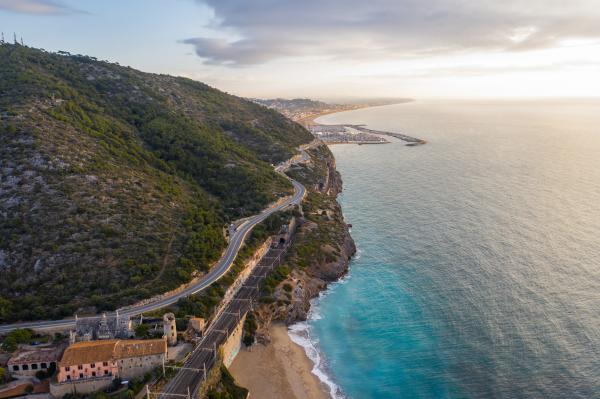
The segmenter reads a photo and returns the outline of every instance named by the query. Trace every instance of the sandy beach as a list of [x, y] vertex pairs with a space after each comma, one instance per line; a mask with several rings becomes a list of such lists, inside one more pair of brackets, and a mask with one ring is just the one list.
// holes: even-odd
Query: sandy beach
[[313, 364], [306, 355], [303, 348], [291, 341], [284, 324], [275, 324], [270, 327], [271, 342], [268, 346], [256, 344], [250, 350], [241, 350], [229, 369], [238, 384], [250, 390], [250, 398], [259, 399], [278, 399], [282, 398], [299, 399], [331, 399], [325, 387], [312, 372]]

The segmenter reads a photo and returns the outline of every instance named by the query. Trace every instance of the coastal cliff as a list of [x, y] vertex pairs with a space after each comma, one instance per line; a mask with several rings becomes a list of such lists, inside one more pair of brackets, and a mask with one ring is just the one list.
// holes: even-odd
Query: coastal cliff
[[272, 321], [282, 321], [289, 325], [307, 318], [311, 299], [315, 298], [332, 282], [337, 280], [347, 273], [349, 262], [356, 251], [355, 245], [343, 216], [337, 197], [342, 190], [342, 179], [336, 168], [334, 156], [324, 144], [307, 151], [310, 156], [310, 162], [292, 167], [287, 174], [304, 184], [307, 189], [307, 196], [302, 206], [302, 216], [292, 244], [284, 265], [274, 271], [266, 288], [267, 294], [261, 300], [262, 304], [256, 311], [258, 326], [256, 337], [259, 342], [269, 342], [268, 327]]

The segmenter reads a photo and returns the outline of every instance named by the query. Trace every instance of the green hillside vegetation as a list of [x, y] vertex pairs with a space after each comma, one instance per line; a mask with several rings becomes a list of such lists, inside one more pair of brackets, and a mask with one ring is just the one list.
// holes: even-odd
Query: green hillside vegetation
[[50, 53], [21, 46], [4, 44], [0, 48], [0, 269], [0, 321], [59, 318], [78, 312], [109, 310], [171, 289], [208, 269], [225, 248], [224, 228], [231, 220], [255, 213], [277, 198], [293, 191], [288, 181], [274, 172], [271, 166], [291, 156], [297, 146], [312, 139], [307, 131], [274, 111], [188, 79], [145, 73], [85, 56]]

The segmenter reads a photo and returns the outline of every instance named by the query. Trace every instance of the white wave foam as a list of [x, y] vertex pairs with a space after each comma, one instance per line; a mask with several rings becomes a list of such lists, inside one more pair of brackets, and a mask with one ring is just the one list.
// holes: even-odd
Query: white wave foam
[[314, 309], [313, 311], [314, 305], [314, 301], [316, 300], [312, 300], [311, 303], [311, 308], [310, 310], [307, 318], [310, 320], [318, 320], [322, 319], [322, 317], [318, 309]]
[[[329, 389], [330, 396], [334, 399], [346, 399], [342, 391], [341, 387], [336, 384], [328, 372], [327, 367], [319, 349], [319, 343], [318, 339], [311, 335], [311, 329], [308, 322], [298, 322], [288, 327], [288, 334], [292, 341], [303, 348], [307, 356], [313, 363], [312, 373], [316, 375], [322, 383], [324, 383]], [[351, 272], [347, 274], [328, 286], [326, 290], [320, 292], [318, 296], [310, 301], [310, 309], [307, 316], [307, 320], [312, 321], [322, 319], [318, 306], [321, 299], [333, 292], [338, 286], [346, 284], [352, 276]], [[357, 259], [363, 253], [359, 248], [353, 259]]]
[[334, 399], [344, 399], [341, 389], [332, 379], [328, 374], [320, 352], [318, 348], [318, 341], [310, 336], [310, 327], [307, 322], [300, 322], [290, 326], [288, 329], [288, 334], [293, 342], [302, 347], [308, 357], [313, 363], [312, 373], [317, 376], [318, 379], [328, 387], [330, 396]]
[[[312, 373], [316, 375], [329, 389], [330, 396], [334, 399], [346, 399], [340, 387], [334, 382], [327, 369], [327, 366], [321, 353], [319, 347], [319, 342], [317, 338], [311, 335], [311, 329], [308, 322], [298, 322], [288, 327], [288, 334], [291, 340], [303, 348], [307, 356], [313, 363]], [[319, 296], [311, 300], [311, 305], [307, 317], [308, 321], [320, 320], [322, 317], [319, 311], [319, 304], [320, 300], [331, 293], [339, 286], [347, 283], [352, 275], [348, 273], [337, 281], [333, 283], [325, 290], [320, 292]]]
[[359, 248], [357, 248], [355, 253], [353, 257], [352, 258], [353, 261], [359, 260], [362, 256], [363, 252], [363, 250]]

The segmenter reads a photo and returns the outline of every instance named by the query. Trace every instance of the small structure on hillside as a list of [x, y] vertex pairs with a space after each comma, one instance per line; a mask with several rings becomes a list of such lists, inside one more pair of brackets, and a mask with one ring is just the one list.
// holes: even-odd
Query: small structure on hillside
[[118, 312], [114, 315], [109, 316], [104, 312], [100, 318], [76, 318], [76, 323], [75, 330], [70, 333], [70, 339], [71, 343], [81, 341], [102, 340], [119, 338], [123, 339], [134, 338], [134, 333], [133, 324], [130, 318], [126, 316], [120, 316]]
[[169, 346], [173, 346], [177, 344], [177, 336], [176, 319], [174, 313], [166, 313], [163, 317], [163, 332]]
[[196, 333], [201, 335], [204, 331], [206, 324], [205, 319], [198, 317], [191, 317], [189, 321], [189, 328], [190, 328]]

